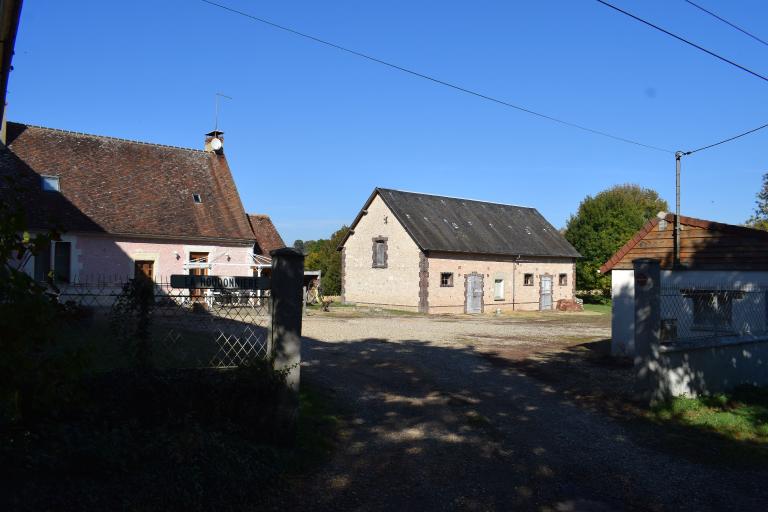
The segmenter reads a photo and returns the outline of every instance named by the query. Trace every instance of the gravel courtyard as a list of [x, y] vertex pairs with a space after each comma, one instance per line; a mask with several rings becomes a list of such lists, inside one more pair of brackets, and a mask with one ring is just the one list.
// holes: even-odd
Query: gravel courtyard
[[[339, 310], [329, 314], [314, 313], [305, 319], [302, 380], [327, 394], [343, 415], [340, 438], [333, 458], [303, 483], [294, 508], [308, 510], [765, 510], [768, 470], [733, 470], [715, 465], [698, 464], [654, 448], [625, 424], [593, 408], [582, 406], [556, 382], [530, 376], [524, 367], [513, 363], [537, 355], [557, 354], [570, 347], [610, 337], [609, 318], [601, 314], [522, 314], [498, 317], [428, 317], [417, 315], [363, 314]], [[568, 366], [557, 368], [557, 372], [568, 372]]]

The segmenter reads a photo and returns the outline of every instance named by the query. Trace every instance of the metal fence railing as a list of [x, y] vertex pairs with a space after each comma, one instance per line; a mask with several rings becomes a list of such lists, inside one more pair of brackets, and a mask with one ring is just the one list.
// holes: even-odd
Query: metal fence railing
[[[155, 365], [167, 367], [230, 367], [243, 365], [258, 359], [268, 358], [271, 354], [268, 335], [271, 319], [269, 290], [186, 289], [172, 287], [168, 280], [152, 283], [152, 291], [146, 312], [149, 345]], [[137, 334], [139, 310], [131, 303], [136, 301], [127, 282], [95, 281], [66, 284], [59, 287], [58, 300], [64, 307], [64, 318], [60, 332], [64, 342], [81, 344], [97, 362], [97, 366], [116, 367], [130, 365], [130, 342]]]
[[663, 285], [661, 291], [661, 342], [669, 344], [728, 338], [733, 339], [768, 336], [768, 288], [749, 286], [741, 286], [722, 284], [704, 285], [698, 284], [694, 286], [682, 285]]

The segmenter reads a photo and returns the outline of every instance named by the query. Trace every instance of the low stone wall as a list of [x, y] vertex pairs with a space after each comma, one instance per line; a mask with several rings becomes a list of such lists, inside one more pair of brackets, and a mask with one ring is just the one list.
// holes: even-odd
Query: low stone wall
[[688, 346], [661, 347], [659, 356], [653, 372], [654, 387], [657, 391], [657, 398], [686, 395], [691, 396], [706, 395], [726, 391], [741, 385], [768, 386], [768, 339], [764, 338], [757, 340], [730, 340], [725, 339], [714, 341], [706, 345]]

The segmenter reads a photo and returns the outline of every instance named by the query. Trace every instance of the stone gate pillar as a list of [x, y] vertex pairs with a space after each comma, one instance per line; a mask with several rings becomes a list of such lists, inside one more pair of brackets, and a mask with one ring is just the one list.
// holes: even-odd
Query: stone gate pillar
[[660, 284], [660, 260], [648, 259], [633, 259], [634, 273], [635, 335], [634, 343], [635, 349], [634, 364], [636, 376], [636, 391], [645, 398], [655, 399], [659, 369], [661, 315]]
[[280, 402], [280, 407], [276, 421], [278, 440], [286, 444], [293, 444], [295, 437], [299, 408], [299, 394], [301, 351], [301, 337], [303, 298], [304, 254], [291, 248], [285, 248], [271, 251], [272, 267], [270, 286], [271, 316], [271, 324], [269, 334], [270, 348], [274, 357], [273, 365], [276, 370], [287, 370], [286, 383]]

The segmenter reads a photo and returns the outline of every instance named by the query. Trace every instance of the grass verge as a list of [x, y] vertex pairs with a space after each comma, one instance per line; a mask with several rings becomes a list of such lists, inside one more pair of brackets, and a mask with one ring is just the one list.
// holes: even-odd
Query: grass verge
[[676, 439], [677, 448], [699, 457], [715, 459], [719, 462], [726, 462], [740, 465], [757, 463], [764, 464], [768, 459], [768, 388], [740, 387], [730, 393], [696, 398], [678, 397], [655, 406], [648, 411], [648, 418], [655, 423], [671, 428], [668, 434]]
[[586, 304], [585, 302], [584, 306], [584, 311], [602, 314], [611, 314], [611, 307], [612, 307], [610, 303], [606, 304]]

